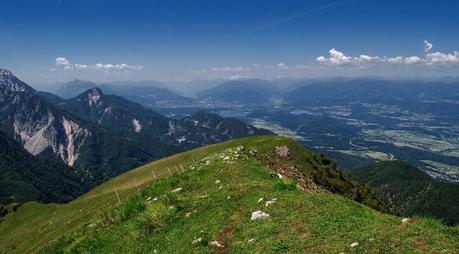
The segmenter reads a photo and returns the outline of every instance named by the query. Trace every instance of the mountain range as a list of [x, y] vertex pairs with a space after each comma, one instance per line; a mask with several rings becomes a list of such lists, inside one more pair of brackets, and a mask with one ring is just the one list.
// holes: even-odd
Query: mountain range
[[45, 98], [10, 72], [6, 70], [0, 70], [0, 130], [20, 144], [31, 154], [43, 158], [58, 160], [73, 168], [83, 184], [92, 187], [138, 165], [169, 155], [205, 144], [223, 141], [227, 139], [251, 135], [272, 133], [252, 127], [235, 119], [225, 119], [213, 114], [200, 113], [180, 120], [172, 120], [119, 96], [106, 95], [99, 89], [91, 89], [74, 98], [54, 104], [49, 101], [49, 97]]
[[199, 99], [205, 99], [213, 101], [221, 101], [230, 103], [253, 104], [269, 104], [276, 97], [279, 92], [275, 86], [269, 82], [265, 80], [253, 79], [249, 79], [245, 80], [238, 80], [228, 81], [221, 84], [212, 88], [199, 92], [197, 95]]
[[118, 95], [140, 104], [146, 107], [152, 108], [158, 105], [171, 104], [178, 103], [182, 104], [190, 102], [194, 100], [179, 95], [161, 86], [161, 84], [157, 82], [136, 82], [122, 81], [98, 84], [88, 81], [75, 79], [61, 86], [62, 87], [55, 92], [56, 95], [65, 99], [73, 98], [86, 91], [93, 88], [98, 88], [108, 95]]

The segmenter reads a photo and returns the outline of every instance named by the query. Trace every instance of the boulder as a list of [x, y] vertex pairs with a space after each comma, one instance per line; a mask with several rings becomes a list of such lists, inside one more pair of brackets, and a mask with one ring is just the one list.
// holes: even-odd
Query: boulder
[[283, 145], [281, 146], [276, 146], [275, 148], [275, 152], [279, 157], [284, 158], [289, 156], [290, 154], [289, 148], [287, 146]]
[[211, 241], [209, 244], [211, 247], [219, 248], [221, 248], [219, 249], [224, 248], [224, 246], [221, 242], [217, 241]]
[[201, 243], [202, 239], [203, 238], [197, 238], [198, 239], [194, 239], [192, 242], [193, 245], [197, 245], [197, 244]]
[[276, 201], [274, 200], [269, 200], [271, 201], [267, 201], [265, 204], [266, 208], [267, 207], [274, 204]]
[[401, 221], [402, 224], [407, 224], [412, 222], [413, 221], [409, 218], [403, 218]]
[[252, 221], [260, 219], [265, 219], [270, 217], [270, 215], [269, 214], [258, 210], [258, 211], [253, 212], [251, 216], [251, 219]]

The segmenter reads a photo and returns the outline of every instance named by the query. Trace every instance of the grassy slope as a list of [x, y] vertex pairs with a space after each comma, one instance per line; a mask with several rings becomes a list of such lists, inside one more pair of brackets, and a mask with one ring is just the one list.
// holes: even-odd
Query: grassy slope
[[[417, 252], [436, 253], [445, 249], [452, 253], [459, 251], [459, 228], [446, 228], [436, 221], [418, 218], [411, 224], [400, 227], [400, 218], [380, 213], [345, 198], [327, 192], [313, 193], [298, 190], [290, 180], [280, 180], [270, 174], [268, 170], [252, 157], [229, 164], [218, 156], [200, 170], [193, 170], [188, 166], [210, 154], [241, 144], [247, 147], [258, 147], [274, 143], [291, 143], [291, 141], [276, 137], [258, 137], [231, 141], [198, 149], [161, 160], [128, 172], [102, 185], [67, 205], [44, 205], [33, 203], [26, 204], [15, 213], [7, 216], [0, 226], [0, 252], [8, 250], [20, 253], [33, 251], [66, 233], [66, 237], [60, 239], [47, 249], [41, 250], [47, 253], [52, 251], [99, 252], [151, 252], [155, 249], [161, 253], [182, 252], [207, 252], [212, 250], [206, 243], [211, 240], [219, 240], [225, 244], [223, 251], [242, 252], [314, 252], [335, 253], [349, 250], [349, 244], [358, 240], [360, 245], [355, 252]], [[152, 169], [158, 175], [168, 175], [167, 166], [174, 172], [174, 166], [183, 164], [186, 172], [151, 183], [153, 179]], [[250, 221], [250, 213], [260, 209], [271, 214], [271, 218], [263, 221]], [[264, 207], [264, 202], [257, 204], [257, 200], [262, 197], [267, 199], [278, 198], [273, 206]], [[116, 207], [117, 199], [114, 191], [116, 185], [124, 204]], [[144, 201], [150, 196], [159, 198], [151, 205]], [[202, 244], [193, 245], [192, 240], [199, 237], [203, 239]], [[182, 192], [171, 194], [171, 190], [179, 187], [184, 188]], [[247, 243], [250, 238], [255, 238], [255, 242]], [[221, 184], [214, 184], [218, 178]], [[109, 207], [105, 213], [99, 212]], [[191, 211], [191, 216], [185, 216]]]

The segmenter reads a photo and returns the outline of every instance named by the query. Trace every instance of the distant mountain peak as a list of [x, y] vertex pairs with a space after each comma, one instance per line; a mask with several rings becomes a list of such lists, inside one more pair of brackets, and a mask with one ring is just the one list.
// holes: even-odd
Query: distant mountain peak
[[90, 81], [78, 79], [74, 79], [74, 80], [68, 82], [67, 84], [70, 85], [85, 83], [86, 84], [92, 84], [96, 85], [96, 84]]
[[65, 99], [67, 99], [72, 98], [81, 94], [90, 89], [94, 88], [98, 86], [97, 84], [90, 81], [76, 79], [68, 82], [64, 85], [58, 90], [56, 91], [56, 95], [57, 95]]

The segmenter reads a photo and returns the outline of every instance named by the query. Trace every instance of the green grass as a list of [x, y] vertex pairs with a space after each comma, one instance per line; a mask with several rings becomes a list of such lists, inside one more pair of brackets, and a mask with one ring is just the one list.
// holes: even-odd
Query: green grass
[[[5, 221], [0, 226], [0, 251], [56, 253], [155, 253], [203, 253], [212, 252], [251, 253], [328, 253], [351, 252], [349, 245], [357, 240], [360, 244], [351, 253], [444, 253], [457, 253], [459, 249], [459, 227], [446, 227], [431, 219], [415, 218], [414, 223], [400, 226], [401, 218], [381, 213], [348, 199], [324, 190], [317, 192], [303, 191], [295, 187], [296, 183], [292, 179], [279, 178], [264, 166], [267, 158], [275, 156], [269, 151], [277, 144], [287, 144], [294, 154], [299, 152], [291, 140], [277, 137], [255, 137], [227, 142], [198, 149], [161, 160], [128, 172], [102, 185], [71, 203], [64, 205], [45, 205], [34, 203], [26, 203], [16, 212], [5, 217]], [[236, 158], [232, 147], [243, 144], [246, 149], [256, 147], [260, 155], [256, 158], [244, 155]], [[168, 176], [167, 166], [175, 172], [175, 166], [181, 164], [186, 171], [155, 181], [151, 172], [155, 170], [157, 176]], [[265, 220], [250, 221], [251, 213], [257, 210], [267, 212], [272, 216]], [[302, 151], [302, 157], [289, 158], [289, 160], [308, 161], [314, 157], [312, 153]], [[209, 241], [218, 240], [224, 244], [224, 249], [216, 249], [209, 246]], [[265, 207], [265, 200], [278, 199], [273, 205]], [[122, 201], [120, 206], [114, 191], [116, 185]], [[191, 243], [198, 238], [203, 239], [199, 244]], [[180, 192], [170, 192], [177, 188], [183, 188]], [[263, 202], [257, 203], [259, 198], [264, 198]], [[221, 159], [230, 155], [230, 160]]]

